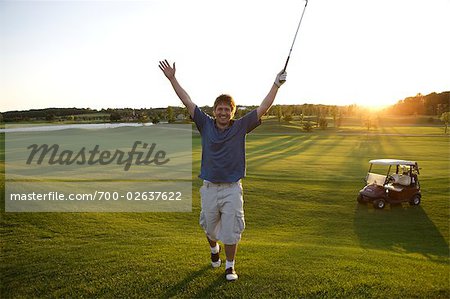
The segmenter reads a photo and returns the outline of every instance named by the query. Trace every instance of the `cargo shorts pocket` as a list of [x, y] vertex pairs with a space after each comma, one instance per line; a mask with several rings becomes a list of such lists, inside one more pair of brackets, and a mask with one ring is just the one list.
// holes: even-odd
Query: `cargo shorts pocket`
[[245, 227], [245, 222], [244, 213], [241, 211], [237, 211], [235, 217], [234, 233], [237, 234], [239, 239], [240, 239], [240, 234], [244, 231]]
[[205, 232], [206, 232], [207, 229], [206, 218], [203, 211], [201, 211], [200, 214], [199, 219], [199, 223], [201, 227], [202, 227]]

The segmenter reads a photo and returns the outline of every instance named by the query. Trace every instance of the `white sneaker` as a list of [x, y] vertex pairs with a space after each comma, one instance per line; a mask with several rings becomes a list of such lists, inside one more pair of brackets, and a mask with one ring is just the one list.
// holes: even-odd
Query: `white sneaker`
[[219, 258], [219, 260], [215, 262], [213, 261], [211, 261], [211, 264], [213, 268], [217, 268], [221, 266], [221, 261]]
[[226, 269], [225, 274], [227, 281], [234, 281], [238, 279], [238, 276], [235, 271], [233, 267], [229, 267], [231, 268]]
[[217, 268], [221, 266], [221, 262], [219, 254], [221, 250], [221, 248], [219, 245], [219, 251], [215, 254], [211, 253], [211, 264], [213, 268]]

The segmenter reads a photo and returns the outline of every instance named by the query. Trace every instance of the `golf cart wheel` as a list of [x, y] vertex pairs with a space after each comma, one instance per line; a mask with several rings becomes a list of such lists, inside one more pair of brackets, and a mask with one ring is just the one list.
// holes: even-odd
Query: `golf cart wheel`
[[383, 209], [385, 206], [385, 201], [382, 199], [378, 199], [374, 201], [373, 204], [374, 208], [379, 209]]
[[411, 204], [409, 205], [419, 205], [421, 201], [421, 197], [417, 194], [415, 195], [414, 195], [412, 199], [411, 199], [409, 203]]

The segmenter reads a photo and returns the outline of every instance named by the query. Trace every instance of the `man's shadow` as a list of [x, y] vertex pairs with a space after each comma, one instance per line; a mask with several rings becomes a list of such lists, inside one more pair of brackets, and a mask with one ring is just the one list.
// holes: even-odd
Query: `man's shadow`
[[212, 271], [216, 273], [217, 278], [215, 279], [205, 287], [200, 289], [196, 294], [192, 294], [192, 298], [205, 298], [210, 294], [214, 292], [214, 290], [222, 288], [226, 284], [228, 283], [225, 278], [224, 271], [221, 271], [221, 269], [212, 269], [211, 265], [208, 264], [202, 268], [189, 274], [177, 284], [169, 286], [169, 288], [162, 296], [162, 298], [170, 298], [175, 297], [184, 293], [188, 289], [190, 284], [194, 282], [197, 279], [203, 276], [209, 276], [208, 272]]
[[354, 229], [363, 247], [379, 249], [388, 249], [399, 252], [414, 253], [419, 253], [433, 260], [447, 262], [449, 255], [449, 245], [438, 229], [426, 214], [421, 206], [393, 205], [382, 210], [375, 209], [368, 205], [357, 204], [355, 211], [354, 222]]

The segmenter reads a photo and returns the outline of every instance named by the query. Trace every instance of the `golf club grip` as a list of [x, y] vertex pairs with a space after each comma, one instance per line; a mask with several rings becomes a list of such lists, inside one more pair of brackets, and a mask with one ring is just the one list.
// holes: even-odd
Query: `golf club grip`
[[287, 67], [290, 57], [291, 56], [288, 56], [286, 61], [285, 64], [283, 71], [284, 73], [286, 71]]

